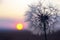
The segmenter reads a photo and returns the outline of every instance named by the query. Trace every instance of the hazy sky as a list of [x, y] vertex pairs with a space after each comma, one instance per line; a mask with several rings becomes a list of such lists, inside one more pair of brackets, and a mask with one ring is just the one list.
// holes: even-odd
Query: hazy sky
[[[0, 0], [0, 26], [2, 25], [3, 26], [2, 28], [14, 28], [14, 27], [12, 27], [14, 25], [15, 26], [14, 23], [16, 23], [16, 20], [17, 20], [17, 23], [21, 22], [21, 19], [24, 24], [24, 25], [27, 23], [23, 22], [24, 19], [24, 15], [26, 11], [28, 10], [28, 5], [32, 4], [32, 3], [37, 3], [38, 2], [38, 0]], [[49, 3], [49, 2], [54, 5], [54, 6], [57, 5], [57, 7], [60, 7], [60, 0], [45, 0], [44, 5]], [[42, 3], [44, 0], [42, 0]], [[2, 19], [3, 21], [1, 21]], [[10, 27], [7, 26], [10, 26]], [[18, 20], [18, 19], [20, 19]], [[12, 25], [12, 24], [14, 24]], [[3, 26], [3, 25], [5, 25]], [[8, 25], [7, 24], [8, 24]], [[5, 26], [5, 27], [4, 27]], [[1, 28], [1, 27], [0, 28]]]
[[0, 7], [0, 17], [4, 17], [15, 18], [19, 18], [23, 17], [23, 14], [24, 16], [26, 9], [27, 11], [27, 4], [29, 4], [33, 2], [33, 0], [1, 0]]
[[[37, 0], [0, 0], [0, 17], [2, 17], [6, 18], [4, 17], [9, 18], [19, 18], [17, 19], [21, 18], [25, 17], [22, 15], [24, 15], [26, 10], [27, 10], [28, 6], [26, 6], [35, 2], [37, 2]], [[49, 2], [54, 5], [58, 5], [56, 6], [60, 7], [60, 0], [45, 0], [44, 4], [48, 4]], [[42, 1], [43, 3], [43, 0]]]
[[[28, 5], [34, 2], [35, 1], [33, 0], [0, 0], [0, 28], [4, 28], [2, 29], [6, 28], [15, 29], [16, 28], [16, 24], [20, 23], [24, 23], [22, 24], [25, 25], [26, 28], [26, 23], [22, 21], [24, 21], [24, 16], [25, 12], [28, 8], [28, 6], [26, 5]], [[35, 0], [36, 3], [38, 1], [36, 0]]]

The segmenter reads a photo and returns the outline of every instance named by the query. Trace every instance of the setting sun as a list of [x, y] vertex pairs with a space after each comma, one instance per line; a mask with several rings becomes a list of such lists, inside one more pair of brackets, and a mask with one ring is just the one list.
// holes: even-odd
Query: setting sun
[[23, 30], [23, 24], [17, 24], [16, 28], [17, 26], [17, 30]]

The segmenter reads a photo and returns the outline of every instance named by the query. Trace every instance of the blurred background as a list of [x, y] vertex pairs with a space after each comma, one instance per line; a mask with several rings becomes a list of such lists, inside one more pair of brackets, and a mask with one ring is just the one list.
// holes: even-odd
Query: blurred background
[[[45, 5], [43, 6], [49, 5], [49, 3], [54, 5], [52, 6], [54, 6], [59, 9], [60, 9], [60, 0], [4, 0], [0, 0], [0, 40], [37, 40], [35, 39], [39, 40], [40, 38], [39, 34], [38, 36], [32, 34], [28, 29], [28, 24], [29, 23], [25, 22], [25, 16], [23, 15], [25, 15], [27, 10], [29, 9], [28, 5], [35, 4], [39, 2], [40, 1]], [[56, 24], [55, 28], [56, 30], [60, 30], [60, 17], [59, 19], [58, 17], [59, 23]], [[57, 39], [51, 39], [54, 40], [58, 40], [60, 36], [58, 35]], [[53, 35], [53, 36], [59, 34], [60, 32], [58, 32]], [[56, 38], [55, 36], [54, 38]], [[59, 15], [60, 15], [60, 14], [59, 13]], [[21, 27], [19, 27], [19, 26], [20, 26]], [[20, 31], [19, 29], [20, 28]], [[25, 37], [26, 37], [26, 38], [25, 39]], [[52, 38], [53, 38], [53, 37], [52, 36]], [[42, 39], [43, 39], [43, 38], [42, 37]]]

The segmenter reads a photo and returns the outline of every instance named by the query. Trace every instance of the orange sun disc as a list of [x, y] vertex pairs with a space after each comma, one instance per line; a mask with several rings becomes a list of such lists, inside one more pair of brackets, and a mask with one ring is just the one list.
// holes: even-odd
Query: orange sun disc
[[16, 28], [17, 26], [17, 30], [23, 30], [23, 24], [17, 24]]

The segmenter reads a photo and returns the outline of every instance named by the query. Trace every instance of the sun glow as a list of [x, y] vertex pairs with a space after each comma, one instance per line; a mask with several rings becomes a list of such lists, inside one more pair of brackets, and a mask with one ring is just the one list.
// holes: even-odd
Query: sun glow
[[16, 30], [23, 30], [23, 24], [17, 24], [16, 28], [18, 29]]

